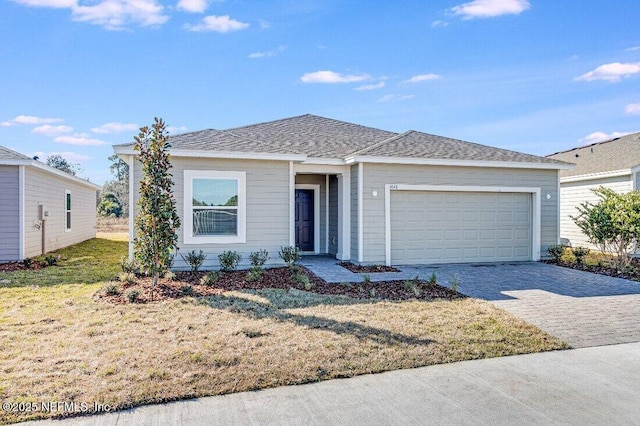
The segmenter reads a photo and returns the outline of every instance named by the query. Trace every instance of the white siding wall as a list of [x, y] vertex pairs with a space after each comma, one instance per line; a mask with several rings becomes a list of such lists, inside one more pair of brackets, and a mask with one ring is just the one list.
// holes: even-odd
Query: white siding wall
[[20, 219], [19, 214], [19, 166], [0, 166], [0, 263], [20, 260], [19, 245], [19, 223]]
[[572, 246], [579, 246], [588, 247], [593, 249], [598, 248], [588, 242], [587, 238], [570, 217], [578, 215], [577, 207], [586, 202], [596, 203], [599, 199], [592, 191], [600, 186], [609, 188], [617, 192], [624, 193], [630, 191], [632, 187], [631, 175], [624, 176], [602, 179], [574, 182], [561, 183], [561, 215], [560, 234], [562, 238], [566, 238], [570, 240]]
[[[557, 243], [558, 238], [557, 219], [557, 207], [558, 199], [557, 170], [544, 170], [488, 168], [406, 165], [373, 164], [367, 163], [364, 168], [363, 196], [364, 262], [381, 263], [385, 262], [385, 184], [414, 184], [472, 186], [512, 186], [541, 188], [541, 254], [544, 258], [548, 246]], [[377, 197], [373, 196], [373, 190], [377, 191]], [[551, 196], [549, 200], [545, 199], [547, 193]]]
[[[278, 265], [283, 264], [278, 255], [279, 247], [289, 245], [289, 163], [285, 161], [269, 161], [205, 159], [171, 157], [172, 167], [171, 172], [175, 181], [174, 192], [178, 213], [184, 225], [184, 203], [183, 196], [184, 186], [183, 171], [189, 170], [246, 171], [246, 243], [230, 244], [184, 244], [183, 239], [184, 232], [182, 228], [178, 230], [178, 247], [183, 255], [192, 250], [202, 250], [208, 255], [202, 269], [219, 269], [218, 255], [226, 250], [236, 250], [243, 258], [240, 266], [244, 268], [250, 266], [249, 255], [252, 251], [266, 249], [269, 253], [270, 259], [267, 265]], [[139, 181], [141, 174], [140, 162], [135, 161], [135, 178], [138, 182], [134, 184], [134, 202], [136, 206], [139, 199]], [[179, 254], [173, 266], [177, 269], [184, 269], [188, 267]]]
[[[39, 204], [43, 204], [49, 212], [49, 216], [46, 221], [45, 231], [47, 252], [72, 245], [96, 237], [96, 191], [86, 186], [31, 167], [25, 167], [25, 256], [30, 257], [42, 254], [41, 244], [42, 230], [33, 225], [39, 220]], [[66, 231], [65, 206], [65, 190], [71, 191], [71, 209], [72, 215], [71, 222], [72, 226], [70, 231]]]
[[338, 180], [336, 176], [330, 176], [329, 181], [329, 242], [328, 253], [336, 256], [338, 249], [338, 237], [339, 239], [338, 229]]

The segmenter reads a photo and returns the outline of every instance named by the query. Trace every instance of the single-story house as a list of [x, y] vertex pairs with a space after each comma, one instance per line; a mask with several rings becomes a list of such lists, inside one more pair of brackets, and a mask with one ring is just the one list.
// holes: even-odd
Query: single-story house
[[[397, 133], [307, 114], [300, 116], [224, 130], [207, 129], [170, 137], [172, 170], [178, 212], [182, 220], [178, 245], [181, 253], [200, 249], [208, 254], [206, 267], [217, 267], [217, 255], [225, 250], [235, 250], [242, 255], [246, 267], [250, 251], [268, 249], [274, 264], [279, 262], [277, 254], [281, 246], [296, 245], [305, 253], [328, 254], [341, 260], [391, 265], [412, 264], [538, 260], [549, 245], [558, 243], [559, 171], [573, 166], [561, 161], [413, 131]], [[131, 207], [135, 209], [141, 170], [131, 143], [114, 146], [115, 153], [129, 163]], [[183, 260], [177, 255], [175, 268], [185, 268]]]
[[96, 192], [100, 187], [83, 179], [73, 176], [20, 153], [0, 146], [0, 262], [18, 261], [81, 242], [96, 237]]
[[597, 248], [589, 243], [587, 238], [577, 226], [571, 217], [579, 214], [577, 207], [586, 202], [596, 203], [599, 199], [591, 190], [603, 186], [620, 193], [624, 193], [633, 190], [640, 189], [639, 175], [640, 167], [640, 132], [607, 141], [583, 146], [549, 155], [548, 158], [577, 164], [575, 168], [561, 170], [560, 178], [561, 196], [561, 215], [560, 232], [561, 238], [568, 240], [572, 246]]

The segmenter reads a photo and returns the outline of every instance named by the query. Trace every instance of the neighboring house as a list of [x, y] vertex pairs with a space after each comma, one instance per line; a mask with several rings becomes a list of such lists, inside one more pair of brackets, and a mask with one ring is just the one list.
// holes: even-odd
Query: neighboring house
[[561, 171], [561, 218], [560, 233], [562, 238], [568, 239], [572, 246], [596, 247], [589, 243], [587, 238], [577, 226], [571, 217], [579, 214], [577, 207], [586, 202], [596, 203], [599, 199], [592, 191], [600, 186], [606, 187], [618, 192], [623, 193], [640, 188], [638, 172], [640, 168], [640, 133], [635, 133], [608, 141], [596, 143], [549, 155], [548, 158], [577, 164], [574, 169]]
[[49, 166], [22, 154], [0, 146], [0, 262], [17, 261], [80, 242], [96, 236], [96, 192], [99, 186]]
[[[217, 267], [217, 255], [225, 250], [237, 250], [243, 257], [243, 264], [247, 266], [250, 252], [261, 249], [269, 250], [273, 264], [280, 262], [277, 255], [281, 246], [296, 245], [307, 253], [325, 254], [360, 263], [409, 264], [538, 260], [547, 247], [558, 242], [558, 171], [572, 166], [564, 162], [413, 131], [400, 134], [312, 115], [296, 117], [224, 130], [209, 129], [172, 136], [170, 140], [177, 208], [182, 220], [178, 245], [181, 253], [202, 249], [208, 254], [206, 267]], [[132, 144], [114, 145], [114, 152], [130, 164], [131, 206], [136, 207], [141, 170]], [[183, 260], [177, 255], [175, 268], [185, 268]]]

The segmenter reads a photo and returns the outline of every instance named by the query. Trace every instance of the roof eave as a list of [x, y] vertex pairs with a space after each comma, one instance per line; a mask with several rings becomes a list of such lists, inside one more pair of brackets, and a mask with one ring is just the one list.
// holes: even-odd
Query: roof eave
[[[190, 150], [180, 149], [170, 149], [169, 154], [173, 157], [186, 157], [209, 158], [236, 159], [259, 160], [292, 161], [305, 161], [308, 156], [300, 154], [287, 154], [269, 153], [251, 152], [229, 151]], [[112, 147], [117, 155], [139, 155], [132, 147], [125, 147], [119, 148], [117, 145]]]
[[392, 157], [374, 156], [356, 156], [345, 157], [346, 164], [361, 163], [407, 164], [424, 165], [451, 166], [470, 167], [512, 168], [529, 169], [571, 170], [576, 166], [568, 163], [543, 163], [527, 162], [505, 161], [479, 160], [439, 159], [427, 158]]
[[574, 175], [565, 177], [561, 177], [560, 182], [562, 183], [566, 183], [584, 181], [601, 179], [608, 178], [618, 177], [630, 175], [640, 170], [640, 165], [630, 169], [622, 169], [613, 171], [601, 172], [589, 173], [578, 175]]

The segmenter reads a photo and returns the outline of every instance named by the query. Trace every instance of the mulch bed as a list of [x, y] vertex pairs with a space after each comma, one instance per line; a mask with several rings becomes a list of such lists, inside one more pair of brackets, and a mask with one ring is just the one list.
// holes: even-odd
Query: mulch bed
[[384, 265], [359, 265], [349, 262], [339, 262], [338, 265], [352, 272], [357, 273], [369, 273], [392, 272], [400, 272], [399, 270], [393, 267]]
[[584, 264], [580, 265], [576, 263], [556, 262], [552, 260], [543, 260], [542, 262], [576, 270], [580, 270], [597, 274], [626, 279], [636, 281], [640, 281], [640, 261], [636, 259], [632, 259], [630, 269], [623, 271], [618, 270], [618, 269], [605, 264], [599, 265], [592, 265]]
[[12, 262], [0, 264], [0, 272], [2, 271], [9, 272], [25, 270], [35, 270], [44, 268], [48, 266], [45, 262], [34, 261], [27, 267], [23, 262]]
[[[172, 281], [162, 278], [154, 290], [152, 300], [152, 278], [141, 276], [137, 277], [136, 282], [131, 284], [121, 282], [118, 294], [114, 295], [108, 295], [101, 291], [96, 294], [95, 299], [116, 304], [132, 303], [126, 299], [127, 289], [136, 288], [141, 292], [135, 303], [150, 303], [190, 296], [195, 297], [202, 297], [218, 295], [226, 291], [251, 289], [255, 290], [276, 288], [288, 290], [292, 288], [305, 291], [304, 285], [292, 281], [292, 272], [286, 267], [265, 269], [260, 280], [253, 282], [246, 282], [247, 271], [237, 271], [224, 273], [213, 285], [200, 285], [200, 279], [206, 272], [176, 272], [176, 279]], [[422, 300], [445, 299], [449, 300], [464, 298], [467, 296], [438, 285], [431, 285], [424, 280], [411, 281], [419, 291], [418, 297], [413, 289], [400, 280], [380, 282], [339, 284], [329, 283], [318, 277], [304, 267], [300, 267], [301, 272], [308, 276], [312, 286], [310, 292], [329, 295], [340, 295], [358, 299], [367, 299], [402, 300], [417, 299]]]

